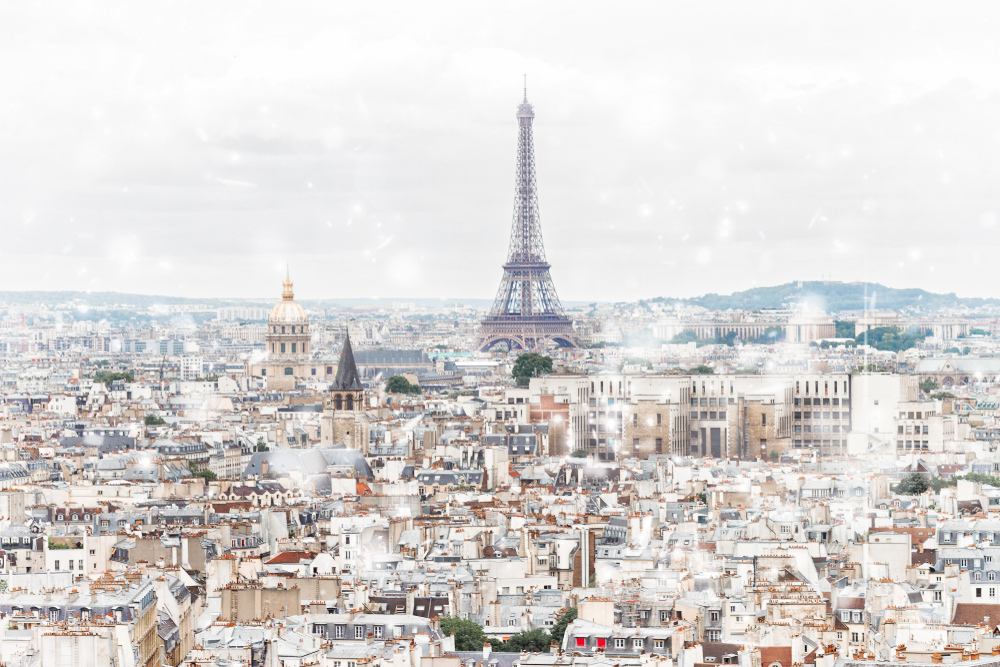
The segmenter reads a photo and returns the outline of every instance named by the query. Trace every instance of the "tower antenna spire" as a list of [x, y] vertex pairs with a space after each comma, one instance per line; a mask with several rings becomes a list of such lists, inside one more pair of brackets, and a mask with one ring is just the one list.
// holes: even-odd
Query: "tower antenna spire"
[[527, 103], [526, 84], [526, 74], [524, 74], [524, 102]]

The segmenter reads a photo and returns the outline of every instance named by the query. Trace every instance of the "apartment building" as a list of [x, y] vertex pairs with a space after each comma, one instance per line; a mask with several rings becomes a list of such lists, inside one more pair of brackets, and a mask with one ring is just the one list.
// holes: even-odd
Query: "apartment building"
[[632, 456], [643, 458], [656, 454], [720, 457], [733, 456], [773, 456], [790, 449], [815, 449], [824, 454], [846, 453], [847, 435], [851, 430], [851, 375], [845, 374], [773, 375], [618, 375], [582, 376], [554, 375], [532, 379], [525, 402], [535, 406], [559, 406], [570, 425], [566, 436], [573, 449], [582, 449], [604, 462]]

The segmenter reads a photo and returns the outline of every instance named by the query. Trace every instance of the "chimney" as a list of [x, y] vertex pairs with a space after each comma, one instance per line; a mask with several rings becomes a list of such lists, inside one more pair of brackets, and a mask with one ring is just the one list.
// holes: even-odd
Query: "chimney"
[[553, 655], [557, 655], [559, 651], [560, 645], [556, 642], [551, 642], [550, 645], [550, 651]]
[[483, 663], [487, 662], [491, 654], [492, 649], [492, 645], [488, 642], [484, 642], [483, 649]]
[[414, 612], [415, 590], [411, 588], [406, 591], [406, 607], [405, 611], [407, 615], [412, 615]]

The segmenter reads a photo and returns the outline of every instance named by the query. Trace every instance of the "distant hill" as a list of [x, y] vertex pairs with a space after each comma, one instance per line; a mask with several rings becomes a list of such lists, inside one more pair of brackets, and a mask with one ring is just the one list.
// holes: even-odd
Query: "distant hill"
[[874, 283], [851, 283], [815, 281], [804, 281], [769, 287], [759, 287], [726, 295], [711, 293], [691, 299], [679, 299], [660, 297], [651, 301], [663, 303], [684, 303], [701, 306], [711, 310], [782, 308], [805, 302], [829, 313], [847, 310], [860, 310], [865, 308], [865, 296], [867, 292], [869, 309], [901, 310], [910, 308], [932, 311], [942, 308], [1000, 306], [1000, 299], [990, 298], [959, 298], [955, 293], [938, 294], [919, 289], [897, 289]]
[[74, 303], [81, 306], [102, 307], [124, 306], [143, 309], [157, 305], [192, 305], [199, 304], [218, 307], [233, 305], [245, 305], [250, 301], [245, 299], [191, 298], [109, 292], [62, 291], [0, 291], [0, 305], [42, 305], [53, 306]]

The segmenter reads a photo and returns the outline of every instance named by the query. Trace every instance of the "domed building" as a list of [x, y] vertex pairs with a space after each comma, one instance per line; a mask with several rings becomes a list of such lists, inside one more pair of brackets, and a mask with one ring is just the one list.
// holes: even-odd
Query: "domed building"
[[281, 300], [273, 307], [268, 320], [266, 339], [266, 356], [260, 363], [250, 364], [249, 374], [265, 377], [269, 389], [287, 390], [294, 389], [298, 378], [330, 382], [336, 377], [337, 364], [312, 359], [312, 348], [308, 317], [304, 308], [294, 300], [293, 284], [287, 273]]

